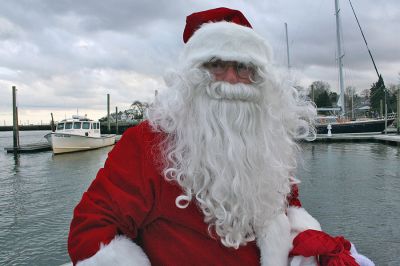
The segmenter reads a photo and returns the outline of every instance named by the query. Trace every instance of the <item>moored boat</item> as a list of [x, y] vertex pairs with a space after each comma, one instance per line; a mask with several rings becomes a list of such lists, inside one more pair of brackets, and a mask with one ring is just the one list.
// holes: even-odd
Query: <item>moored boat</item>
[[51, 145], [54, 154], [57, 154], [95, 149], [115, 144], [115, 134], [101, 134], [100, 129], [100, 122], [92, 120], [85, 117], [75, 115], [69, 119], [65, 119], [57, 123], [56, 131], [48, 134], [44, 136]]
[[[316, 126], [317, 134], [328, 134], [329, 126], [331, 130], [331, 134], [347, 134], [358, 133], [356, 134], [365, 133], [382, 133], [385, 129], [385, 119], [367, 119], [363, 120], [347, 121], [341, 120], [334, 116], [327, 116], [325, 117], [318, 117], [315, 126]], [[395, 118], [387, 118], [387, 126], [390, 126], [394, 122]]]

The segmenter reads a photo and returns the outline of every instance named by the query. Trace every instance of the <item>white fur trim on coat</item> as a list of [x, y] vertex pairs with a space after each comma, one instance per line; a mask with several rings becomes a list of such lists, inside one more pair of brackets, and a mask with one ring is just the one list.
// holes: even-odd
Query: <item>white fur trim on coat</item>
[[272, 54], [271, 49], [264, 39], [251, 28], [228, 22], [217, 22], [213, 23], [205, 23], [193, 35], [186, 44], [180, 59], [180, 66], [185, 69], [197, 66], [208, 61], [214, 57], [229, 61], [237, 61], [247, 63], [252, 63], [259, 66], [265, 66], [271, 62]]
[[292, 247], [290, 236], [290, 226], [288, 218], [285, 214], [282, 213], [275, 217], [275, 218], [268, 227], [263, 230], [257, 233], [257, 244], [260, 250], [261, 256], [261, 266], [284, 266], [288, 265], [288, 255]]
[[144, 266], [151, 265], [149, 259], [140, 247], [131, 240], [124, 236], [117, 236], [107, 245], [101, 245], [100, 250], [96, 254], [89, 258], [85, 260], [78, 262], [76, 266], [111, 266], [109, 265], [118, 266], [133, 266], [137, 265]]

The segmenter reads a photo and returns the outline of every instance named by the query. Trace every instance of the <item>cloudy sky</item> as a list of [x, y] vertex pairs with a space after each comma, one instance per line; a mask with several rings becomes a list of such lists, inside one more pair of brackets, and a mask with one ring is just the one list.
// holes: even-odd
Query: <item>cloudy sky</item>
[[[151, 101], [155, 91], [164, 89], [163, 74], [166, 69], [173, 67], [183, 47], [182, 36], [186, 16], [197, 11], [223, 6], [241, 10], [246, 16], [257, 32], [268, 40], [274, 49], [276, 65], [286, 65], [286, 49], [284, 23], [288, 23], [290, 53], [293, 77], [297, 84], [306, 87], [316, 80], [328, 81], [334, 91], [338, 86], [338, 80], [336, 56], [336, 37], [334, 7], [334, 0], [271, 1], [257, 0], [249, 1], [195, 0], [69, 0], [16, 0], [0, 2], [0, 125], [12, 123], [12, 110], [11, 87], [15, 85], [18, 91], [19, 120], [23, 123], [48, 123], [52, 111], [57, 121], [78, 112], [93, 118], [100, 118], [106, 114], [106, 93], [111, 95], [111, 108], [127, 109], [134, 100]], [[378, 68], [387, 84], [398, 84], [400, 68], [400, 0], [352, 0]], [[354, 86], [361, 90], [367, 88], [376, 80], [376, 74], [352, 13], [348, 0], [340, 0], [341, 9], [346, 86]]]

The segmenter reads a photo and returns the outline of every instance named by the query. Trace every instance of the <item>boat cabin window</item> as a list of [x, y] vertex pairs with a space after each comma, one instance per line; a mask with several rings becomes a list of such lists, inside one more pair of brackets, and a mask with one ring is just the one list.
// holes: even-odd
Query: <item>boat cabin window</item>
[[64, 123], [61, 123], [57, 124], [57, 130], [63, 130], [64, 128]]
[[65, 125], [65, 129], [72, 129], [72, 122], [66, 122]]
[[100, 123], [97, 123], [97, 129], [100, 129]]
[[88, 122], [83, 122], [82, 127], [84, 129], [90, 129], [90, 123]]
[[81, 122], [74, 122], [74, 129], [80, 129], [81, 127]]

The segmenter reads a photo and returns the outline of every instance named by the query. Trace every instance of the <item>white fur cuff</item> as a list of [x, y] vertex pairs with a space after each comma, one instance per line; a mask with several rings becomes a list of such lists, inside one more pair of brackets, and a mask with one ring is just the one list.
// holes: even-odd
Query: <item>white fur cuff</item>
[[117, 236], [107, 245], [101, 245], [100, 250], [96, 254], [89, 258], [85, 260], [78, 262], [76, 266], [107, 266], [111, 265], [116, 266], [128, 266], [137, 265], [144, 266], [151, 265], [147, 257], [141, 248], [131, 240], [124, 236]]
[[353, 243], [351, 243], [351, 249], [350, 251], [352, 256], [360, 266], [375, 266], [374, 261], [373, 263], [370, 259], [363, 255], [358, 253]]
[[317, 230], [321, 231], [321, 227], [318, 221], [307, 212], [304, 208], [291, 206], [293, 207], [288, 207], [287, 214], [291, 228], [292, 233], [296, 233], [296, 235], [301, 232], [310, 229]]
[[[290, 238], [292, 243], [293, 239], [300, 233], [306, 230], [311, 229], [317, 230], [321, 231], [321, 227], [318, 221], [309, 214], [304, 208], [292, 206], [288, 208], [287, 213], [291, 229]], [[291, 258], [289, 266], [314, 266], [318, 265], [317, 260], [313, 257], [294, 256], [296, 257]]]

